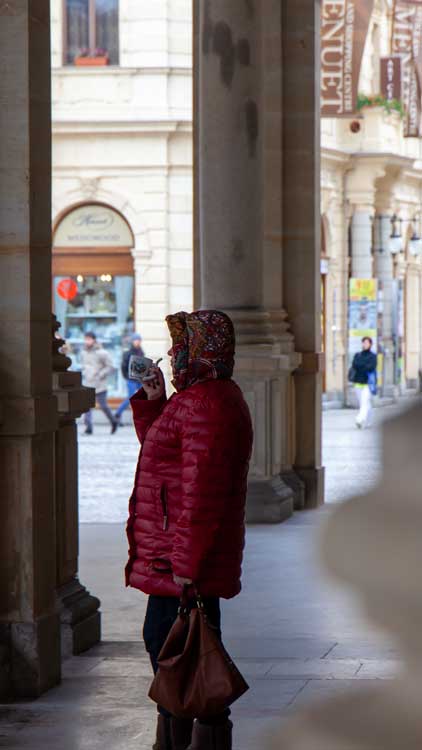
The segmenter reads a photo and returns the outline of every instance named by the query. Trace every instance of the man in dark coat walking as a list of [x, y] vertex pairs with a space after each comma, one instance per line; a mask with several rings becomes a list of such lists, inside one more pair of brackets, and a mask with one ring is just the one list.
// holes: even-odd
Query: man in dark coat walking
[[377, 357], [372, 350], [373, 340], [369, 337], [362, 338], [362, 352], [355, 354], [349, 374], [349, 378], [354, 385], [359, 405], [359, 412], [356, 421], [357, 427], [363, 429], [368, 426], [372, 409], [371, 394], [376, 388], [376, 379]]

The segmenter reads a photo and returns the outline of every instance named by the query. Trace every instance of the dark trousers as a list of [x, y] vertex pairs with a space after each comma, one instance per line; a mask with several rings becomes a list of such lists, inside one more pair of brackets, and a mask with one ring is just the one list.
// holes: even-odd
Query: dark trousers
[[[108, 419], [112, 426], [114, 423], [114, 418], [112, 413], [107, 403], [107, 391], [103, 391], [96, 394], [96, 400], [99, 406]], [[84, 414], [84, 422], [87, 429], [92, 430], [93, 425], [92, 420], [92, 410], [90, 410]]]
[[[143, 631], [143, 636], [146, 649], [149, 654], [154, 674], [158, 671], [158, 656], [177, 617], [180, 601], [177, 597], [151, 596], [149, 597]], [[218, 598], [204, 598], [203, 602], [209, 621], [218, 631], [221, 639], [221, 618], [220, 603]], [[200, 722], [210, 725], [224, 723], [230, 715], [230, 709], [223, 713]], [[171, 716], [166, 710], [159, 706], [158, 711], [165, 716]], [[196, 601], [192, 598], [191, 603], [192, 608], [196, 606]]]

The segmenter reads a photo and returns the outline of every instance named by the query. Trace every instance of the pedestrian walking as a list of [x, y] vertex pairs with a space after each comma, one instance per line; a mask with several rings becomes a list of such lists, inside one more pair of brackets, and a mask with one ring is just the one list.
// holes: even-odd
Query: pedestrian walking
[[[192, 585], [190, 607], [195, 608], [194, 586], [202, 597], [209, 621], [221, 633], [220, 598], [230, 599], [239, 593], [244, 535], [244, 519], [248, 468], [252, 443], [252, 427], [248, 408], [239, 388], [232, 379], [235, 346], [233, 324], [226, 314], [215, 311], [200, 311], [189, 314], [183, 312], [168, 316], [167, 322], [172, 340], [171, 357], [175, 394], [167, 400], [163, 375], [158, 367], [153, 368], [154, 380], [144, 380], [143, 387], [131, 399], [136, 431], [142, 445], [128, 519], [129, 560], [126, 569], [126, 583], [149, 595], [143, 634], [154, 672], [157, 668], [158, 655], [176, 619], [182, 592]], [[156, 750], [206, 750], [231, 750], [232, 726], [229, 709], [216, 716], [198, 717], [196, 721], [174, 717], [159, 706]]]
[[[109, 421], [111, 426], [111, 433], [114, 434], [117, 428], [117, 424], [109, 407], [107, 401], [107, 381], [109, 374], [113, 372], [114, 366], [109, 353], [98, 343], [94, 332], [90, 331], [84, 335], [84, 347], [81, 354], [83, 383], [85, 386], [95, 388], [96, 396], [96, 401], [103, 412]], [[92, 409], [84, 414], [85, 434], [89, 435], [93, 433]]]
[[377, 362], [377, 356], [372, 350], [373, 340], [369, 337], [362, 338], [362, 348], [361, 352], [355, 354], [349, 373], [349, 380], [354, 384], [359, 406], [359, 411], [356, 420], [356, 426], [363, 429], [370, 424], [370, 420], [372, 408], [372, 394], [376, 394], [376, 388], [377, 378], [376, 374]]
[[141, 386], [140, 381], [131, 380], [129, 374], [129, 364], [131, 356], [144, 356], [144, 352], [142, 346], [142, 336], [138, 333], [134, 333], [131, 338], [131, 345], [130, 349], [124, 352], [122, 357], [121, 370], [123, 376], [126, 381], [128, 397], [122, 402], [115, 413], [114, 417], [118, 425], [121, 426], [121, 417], [130, 404], [130, 399]]

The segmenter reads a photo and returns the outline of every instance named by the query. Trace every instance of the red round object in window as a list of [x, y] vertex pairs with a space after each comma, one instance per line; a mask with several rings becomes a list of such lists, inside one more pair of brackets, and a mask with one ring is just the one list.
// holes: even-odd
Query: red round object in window
[[74, 279], [70, 278], [65, 278], [60, 281], [57, 285], [56, 289], [59, 296], [63, 299], [69, 301], [75, 298], [78, 292], [78, 287], [77, 283]]

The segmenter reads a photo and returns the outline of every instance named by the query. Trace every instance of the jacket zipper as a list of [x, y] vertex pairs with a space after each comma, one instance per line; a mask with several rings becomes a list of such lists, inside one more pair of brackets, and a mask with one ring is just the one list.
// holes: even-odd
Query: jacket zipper
[[160, 492], [160, 496], [163, 514], [163, 531], [168, 531], [168, 513], [167, 492], [167, 488], [165, 484], [162, 484]]

